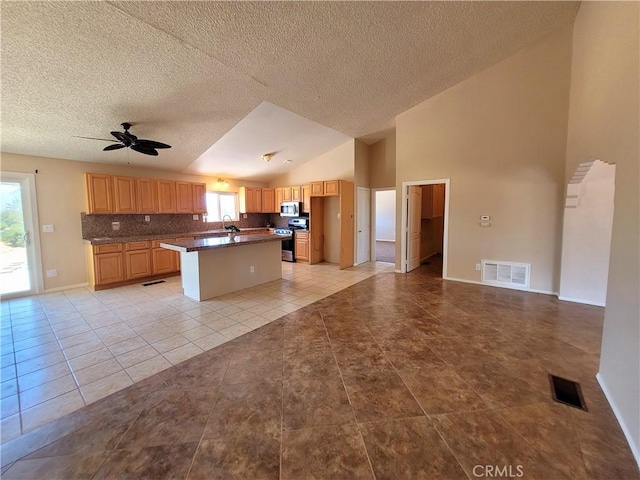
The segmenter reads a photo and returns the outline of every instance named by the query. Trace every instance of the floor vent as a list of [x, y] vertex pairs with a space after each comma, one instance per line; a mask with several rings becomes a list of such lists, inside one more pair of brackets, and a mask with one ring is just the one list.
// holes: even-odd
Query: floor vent
[[165, 282], [164, 280], [157, 280], [159, 281], [155, 281], [142, 284], [142, 286], [149, 286], [158, 284], [162, 283], [166, 283]]
[[506, 286], [521, 289], [529, 289], [530, 281], [530, 264], [526, 264], [509, 262], [503, 262], [488, 260], [482, 260], [482, 283], [500, 286]]
[[586, 411], [588, 410], [584, 401], [581, 389], [579, 383], [569, 380], [550, 374], [549, 374], [552, 396], [555, 401]]

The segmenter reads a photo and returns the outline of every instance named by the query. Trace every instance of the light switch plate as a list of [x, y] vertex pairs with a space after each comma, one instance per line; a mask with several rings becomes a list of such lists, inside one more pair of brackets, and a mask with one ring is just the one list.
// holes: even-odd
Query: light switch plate
[[478, 224], [482, 227], [490, 227], [491, 225], [491, 223], [489, 222], [481, 222]]
[[46, 270], [46, 276], [49, 278], [53, 277], [57, 277], [58, 273], [57, 274], [57, 269], [49, 269], [51, 270]]
[[194, 214], [192, 218], [194, 219], [192, 220], [199, 220], [199, 216], [200, 215]]
[[42, 229], [44, 233], [53, 233], [54, 231], [54, 225], [43, 225]]
[[146, 222], [150, 222], [150, 215], [145, 215], [144, 220]]
[[115, 231], [120, 229], [120, 222], [112, 222], [112, 229]]

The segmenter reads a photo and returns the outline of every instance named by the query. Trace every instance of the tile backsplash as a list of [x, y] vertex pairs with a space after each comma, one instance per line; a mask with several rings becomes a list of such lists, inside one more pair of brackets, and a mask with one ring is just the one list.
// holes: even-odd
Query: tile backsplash
[[[146, 235], [175, 234], [222, 229], [222, 222], [202, 222], [202, 215], [198, 215], [198, 220], [193, 220], [193, 214], [150, 214], [150, 221], [146, 223], [144, 214], [116, 214], [110, 215], [81, 213], [82, 231], [83, 240], [100, 237], [120, 237]], [[268, 214], [247, 214], [247, 218], [242, 218], [232, 223], [240, 228], [247, 228], [264, 227], [270, 222], [272, 217]], [[111, 222], [119, 222], [120, 226], [119, 230], [113, 230]]]

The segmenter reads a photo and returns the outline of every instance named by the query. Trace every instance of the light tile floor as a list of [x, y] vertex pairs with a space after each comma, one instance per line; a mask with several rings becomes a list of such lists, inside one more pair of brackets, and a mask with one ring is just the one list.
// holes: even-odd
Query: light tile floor
[[202, 302], [197, 302], [182, 295], [180, 277], [173, 277], [160, 284], [144, 287], [140, 284], [94, 292], [86, 287], [1, 302], [1, 422], [2, 442], [7, 441], [161, 371], [268, 323], [380, 272], [393, 270], [393, 265], [384, 263], [369, 263], [342, 271], [332, 264], [316, 265], [283, 263], [283, 279]]

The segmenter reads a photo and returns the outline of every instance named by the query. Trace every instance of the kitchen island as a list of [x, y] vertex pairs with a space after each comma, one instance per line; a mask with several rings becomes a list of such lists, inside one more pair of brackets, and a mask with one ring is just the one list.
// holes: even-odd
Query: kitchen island
[[282, 240], [291, 239], [290, 235], [255, 234], [251, 235], [236, 235], [232, 236], [200, 239], [180, 242], [161, 243], [159, 247], [180, 252], [183, 294], [200, 302], [201, 301], [282, 278], [281, 258]]

